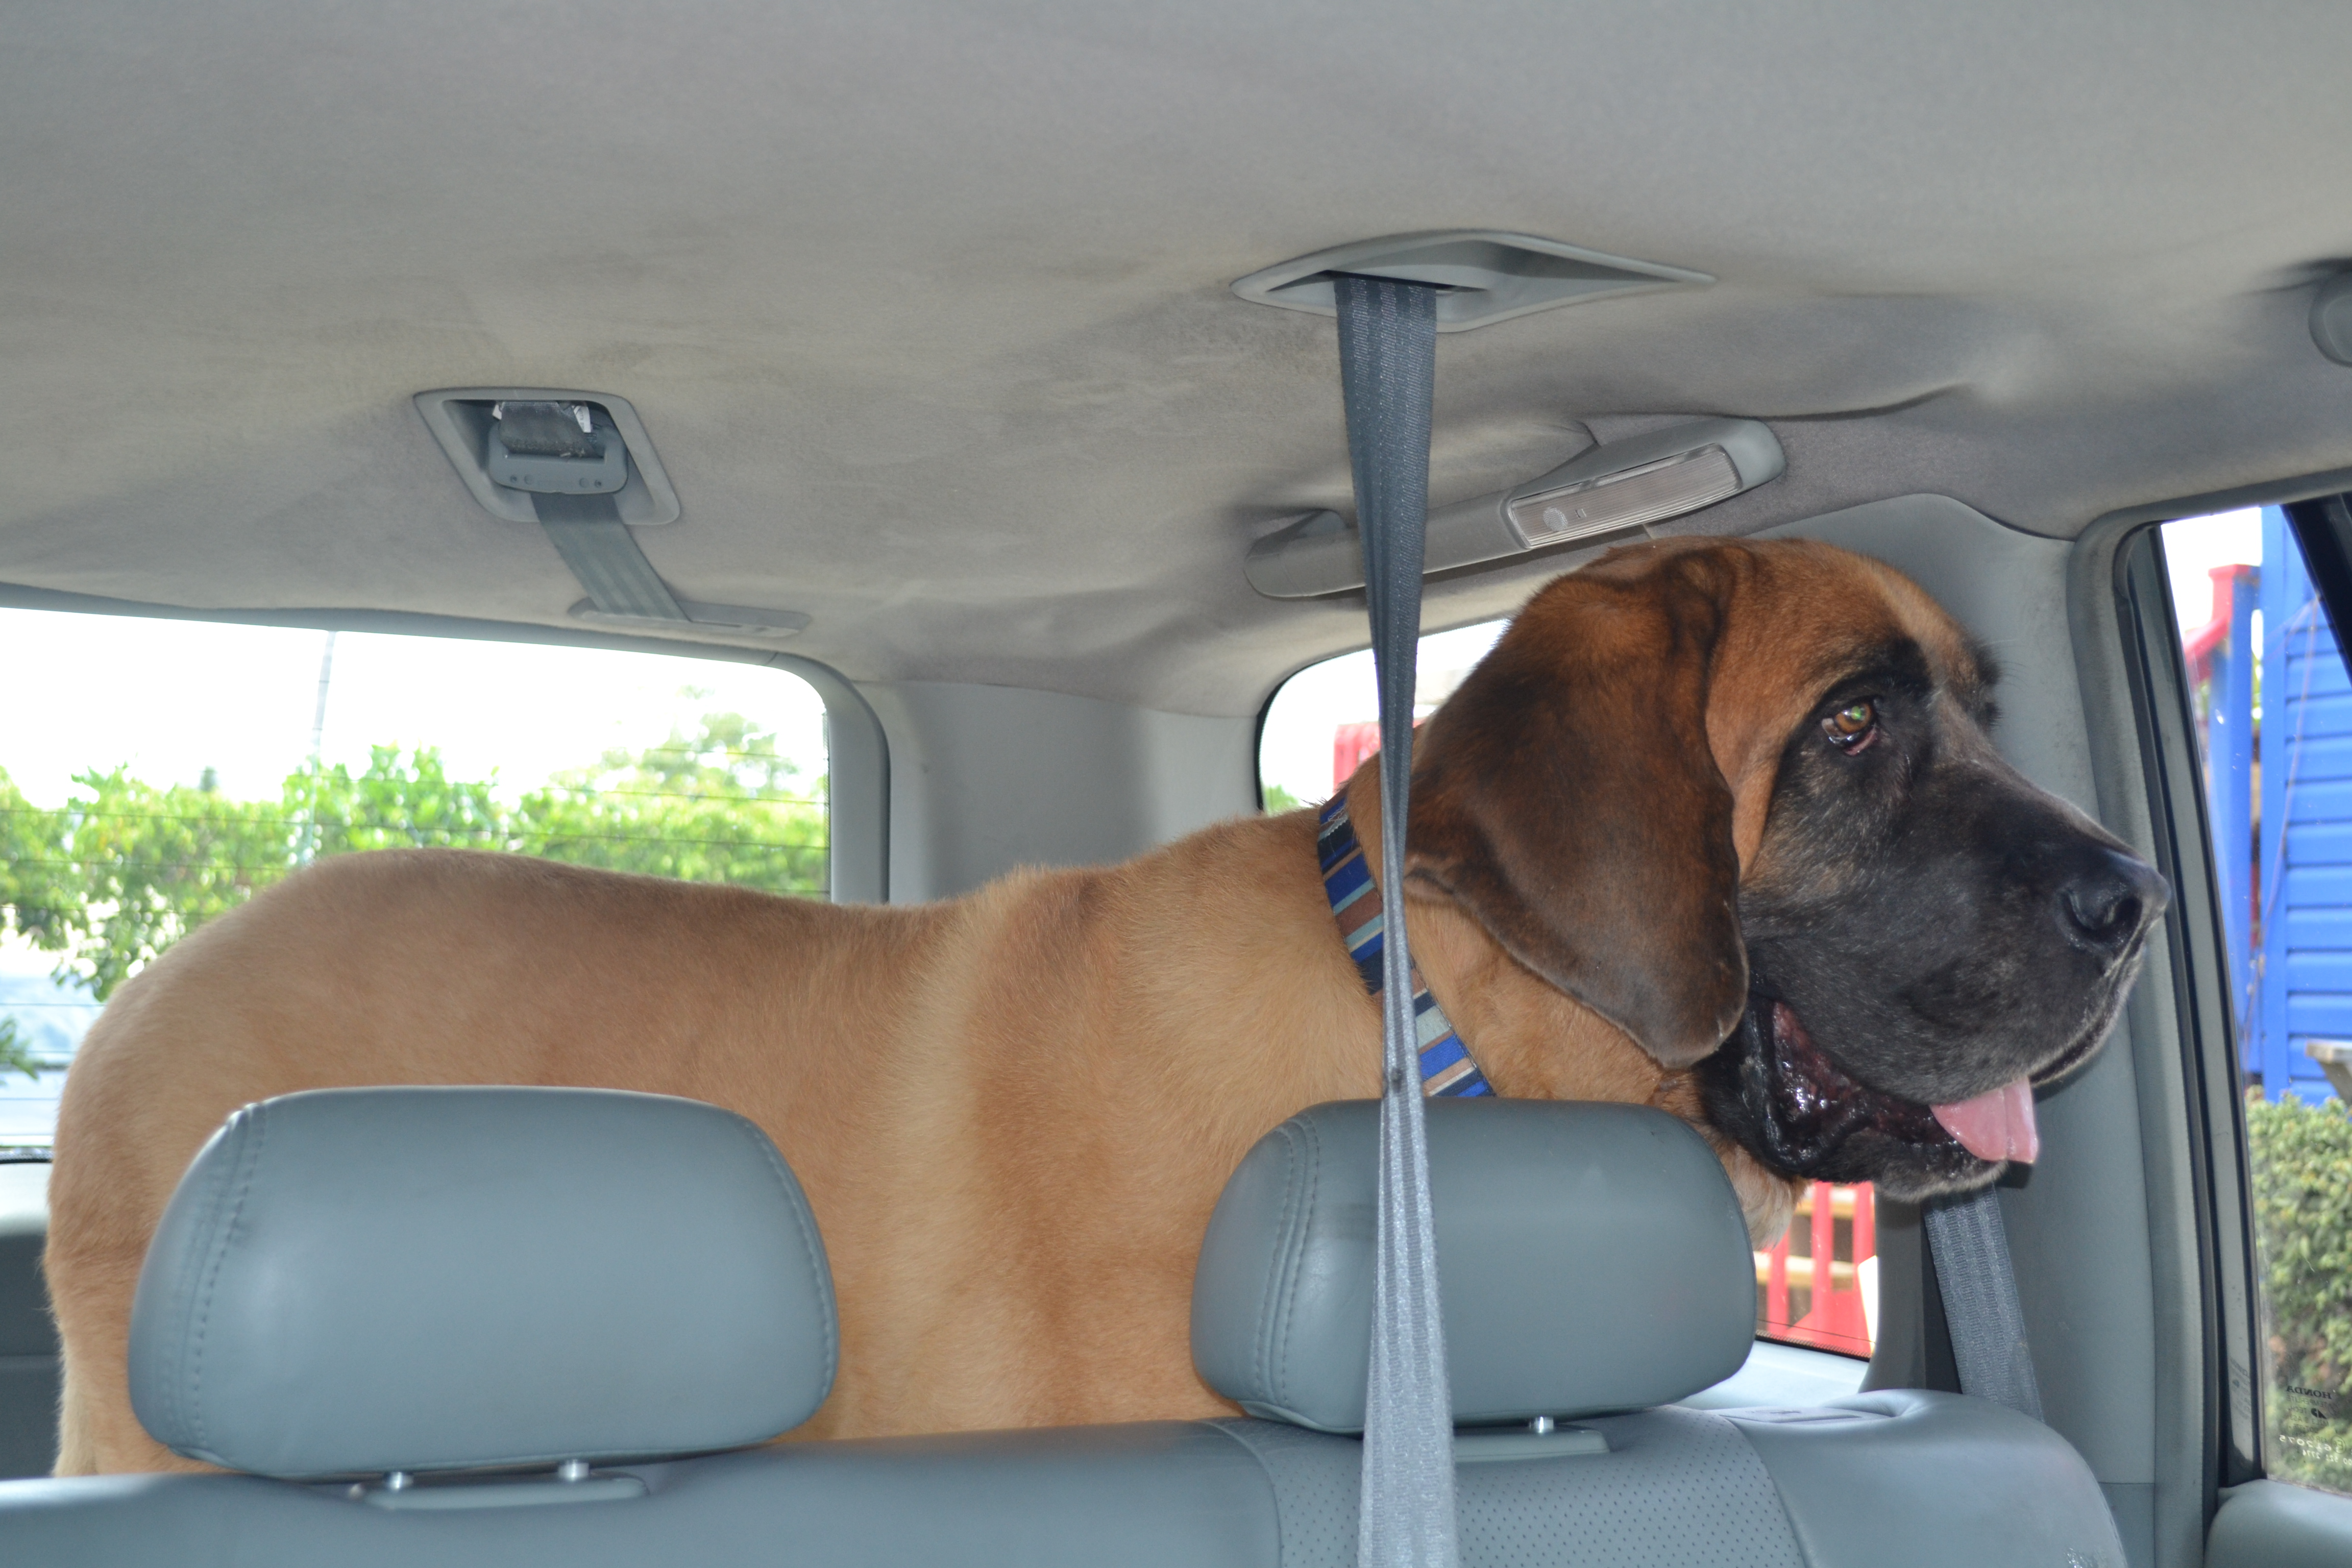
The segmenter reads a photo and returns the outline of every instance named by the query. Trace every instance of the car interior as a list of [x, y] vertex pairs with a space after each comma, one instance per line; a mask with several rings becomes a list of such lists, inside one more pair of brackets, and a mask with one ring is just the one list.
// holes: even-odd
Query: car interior
[[[2225, 813], [2222, 648], [2261, 709], [2252, 654], [2182, 595], [2191, 522], [2261, 512], [2310, 598], [2305, 656], [2352, 614], [2352, 102], [2333, 79], [2352, 16], [2313, 5], [1458, 5], [727, 4], [155, 9], [93, 0], [19, 9], [0, 45], [0, 406], [12, 437], [0, 498], [0, 611], [192, 638], [220, 626], [629, 655], [802, 681], [822, 710], [822, 868], [803, 895], [893, 905], [961, 896], [1016, 868], [1116, 862], [1223, 820], [1316, 804], [1270, 771], [1286, 690], [1368, 647], [1366, 564], [1332, 315], [1347, 278], [1436, 289], [1423, 645], [1509, 617], [1540, 585], [1631, 542], [1690, 536], [1823, 541], [1907, 573], [1998, 657], [2000, 754], [2155, 864], [2173, 896], [2106, 1048], [2039, 1098], [2041, 1155], [1997, 1187], [2039, 1418], [1969, 1389], [1920, 1205], [1818, 1192], [1807, 1254], [1757, 1251], [1715, 1153], [1681, 1121], [1633, 1106], [1431, 1100], [1427, 1139], [1445, 1297], [1460, 1561], [1468, 1563], [2061, 1563], [2138, 1568], [2352, 1563], [2352, 1239], [2273, 1194], [2263, 1107], [2287, 1094], [2336, 1139], [2330, 1024], [2284, 1013], [2274, 1061], [2254, 1049], [2239, 984], [2248, 819]], [[824, 1243], [782, 1150], [730, 1110], [583, 1087], [320, 1089], [240, 1110], [188, 1171], [148, 1255], [131, 1343], [133, 1403], [155, 1438], [224, 1473], [53, 1477], [59, 1357], [40, 1271], [48, 1144], [0, 1139], [0, 1554], [27, 1563], [1358, 1562], [1377, 1119], [1367, 1102], [1317, 1106], [1268, 1131], [1219, 1201], [1192, 1288], [1194, 1364], [1240, 1415], [1214, 1421], [777, 1444], [823, 1404], [841, 1353]], [[94, 690], [76, 659], [26, 642], [10, 662], [20, 701]], [[1793, 1267], [1823, 1312], [1835, 1269], [1866, 1338], [1787, 1332]], [[21, 877], [0, 887], [7, 941], [38, 935]], [[519, 695], [505, 728], [561, 721]]]

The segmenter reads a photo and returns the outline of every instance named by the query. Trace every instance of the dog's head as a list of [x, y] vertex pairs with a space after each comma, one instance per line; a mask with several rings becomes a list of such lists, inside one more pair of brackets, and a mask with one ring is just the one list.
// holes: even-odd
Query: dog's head
[[1676, 542], [1622, 550], [1542, 591], [1424, 730], [1417, 743], [1408, 886], [1457, 903], [1520, 963], [1607, 1019], [1665, 1068], [1693, 1069], [1708, 1121], [1779, 1174], [1872, 1183], [1903, 1199], [1978, 1185], [2035, 1152], [2031, 1089], [2072, 1071], [2098, 1048], [2168, 896], [2158, 873], [2078, 811], [2026, 781], [1991, 748], [1993, 665], [1984, 650], [1909, 580], [1880, 563], [1818, 543]]

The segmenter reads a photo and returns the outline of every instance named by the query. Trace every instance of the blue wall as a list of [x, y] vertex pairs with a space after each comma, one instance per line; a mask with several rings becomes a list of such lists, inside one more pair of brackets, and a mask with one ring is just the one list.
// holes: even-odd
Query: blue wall
[[[2289, 1091], [2316, 1101], [2333, 1093], [2319, 1066], [2304, 1053], [2309, 1038], [2352, 1040], [2352, 681], [2281, 510], [2265, 508], [2259, 602], [2263, 616], [2259, 864], [2253, 879], [2231, 863], [2225, 839], [2232, 797], [2249, 794], [2243, 763], [2231, 767], [2229, 740], [2247, 728], [2250, 681], [2227, 680], [2217, 659], [2210, 740], [2219, 870], [2231, 892], [2231, 944], [2238, 967], [2247, 1067], [2260, 1073], [2272, 1099]], [[2245, 933], [2251, 911], [2262, 915], [2259, 963], [2246, 963]], [[2242, 668], [2237, 651], [2247, 645], [2242, 610], [2229, 658]]]

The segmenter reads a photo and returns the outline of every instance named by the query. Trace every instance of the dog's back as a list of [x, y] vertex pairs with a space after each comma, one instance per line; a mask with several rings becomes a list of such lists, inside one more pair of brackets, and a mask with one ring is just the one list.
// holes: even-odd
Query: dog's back
[[[121, 990], [81, 1047], [60, 1108], [47, 1267], [66, 1355], [59, 1472], [185, 1468], [139, 1428], [129, 1405], [123, 1346], [143, 1250], [181, 1173], [203, 1142], [237, 1105], [304, 1089], [394, 1083], [575, 1084], [672, 1094], [723, 1104], [760, 1122], [792, 1161], [825, 1234], [843, 1307], [844, 1369], [835, 1394], [805, 1436], [940, 1429], [1218, 1409], [1181, 1355], [1191, 1250], [1222, 1177], [1255, 1137], [1302, 1103], [1374, 1090], [1376, 1065], [1349, 1032], [1371, 1016], [1312, 877], [1312, 817], [1302, 815], [1231, 824], [1119, 867], [1017, 874], [962, 899], [912, 908], [845, 907], [458, 850], [383, 851], [322, 862], [186, 938]], [[1243, 1020], [1275, 1024], [1293, 1047], [1273, 1067]], [[1178, 1347], [1137, 1366], [1139, 1340]]]
[[838, 1099], [852, 1042], [894, 1033], [893, 991], [859, 978], [918, 964], [940, 911], [858, 909], [589, 870], [516, 857], [432, 848], [358, 855], [322, 862], [192, 934], [121, 988], [82, 1044], [60, 1105], [47, 1271], [67, 1348], [61, 1470], [114, 1468], [143, 1446], [159, 1466], [169, 1458], [138, 1430], [90, 1433], [89, 1412], [128, 1419], [121, 1348], [144, 1245], [189, 1158], [232, 1110], [253, 1100], [304, 1089], [382, 1083], [583, 1084], [685, 1095], [773, 1111], [774, 1090], [744, 1069], [746, 1056], [788, 1066], [793, 1100]]

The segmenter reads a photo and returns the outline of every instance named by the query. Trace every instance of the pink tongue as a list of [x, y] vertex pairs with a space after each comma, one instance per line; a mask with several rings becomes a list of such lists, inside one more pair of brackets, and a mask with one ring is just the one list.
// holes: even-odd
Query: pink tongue
[[2039, 1142], [2030, 1080], [2022, 1078], [2003, 1087], [1958, 1103], [1932, 1107], [1934, 1116], [1943, 1128], [1977, 1157], [1989, 1162], [2016, 1161], [2032, 1163], [2038, 1156]]

